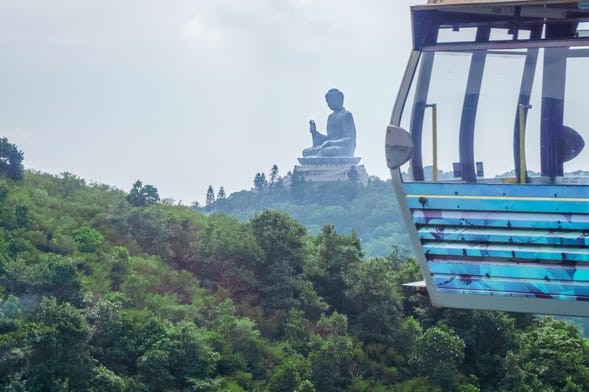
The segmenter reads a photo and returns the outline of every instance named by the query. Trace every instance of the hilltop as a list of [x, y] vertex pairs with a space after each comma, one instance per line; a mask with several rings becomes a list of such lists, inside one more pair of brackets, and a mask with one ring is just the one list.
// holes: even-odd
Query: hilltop
[[407, 250], [410, 246], [390, 181], [383, 181], [372, 175], [365, 186], [358, 182], [350, 181], [314, 183], [308, 182], [295, 182], [288, 186], [280, 179], [253, 188], [233, 193], [228, 198], [220, 198], [197, 210], [206, 213], [222, 213], [236, 217], [242, 221], [246, 221], [256, 214], [266, 209], [285, 211], [299, 221], [313, 235], [317, 235], [325, 223], [333, 224], [338, 232], [350, 235], [353, 231], [360, 240], [364, 255], [368, 257], [378, 256], [383, 257], [400, 248]]

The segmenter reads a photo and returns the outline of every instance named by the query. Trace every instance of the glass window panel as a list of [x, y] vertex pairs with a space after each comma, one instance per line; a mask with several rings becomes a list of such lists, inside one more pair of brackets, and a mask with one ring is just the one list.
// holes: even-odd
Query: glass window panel
[[473, 27], [463, 27], [458, 30], [448, 29], [440, 29], [438, 33], [438, 37], [437, 42], [440, 43], [465, 42], [474, 42], [476, 39], [477, 28]]
[[[436, 104], [438, 136], [437, 142], [438, 158], [438, 168], [446, 173], [446, 178], [453, 178], [452, 163], [459, 161], [458, 143], [461, 112], [471, 55], [470, 53], [459, 53], [441, 52], [435, 54], [431, 74], [430, 82], [426, 100], [426, 104]], [[422, 135], [422, 159], [426, 180], [431, 179], [431, 171], [433, 164], [433, 121], [432, 114], [434, 110], [430, 107], [425, 110], [423, 118]], [[412, 87], [405, 105], [405, 109], [402, 118], [401, 127], [413, 133], [419, 132], [411, 123], [411, 117], [414, 110], [416, 91], [420, 70], [418, 70], [412, 84]], [[408, 167], [401, 170], [408, 171]]]
[[[541, 169], [540, 160], [542, 106], [544, 49], [529, 49], [491, 50], [487, 52], [477, 110], [475, 125], [474, 161], [483, 163], [486, 179], [492, 179], [499, 175], [515, 176], [515, 168], [513, 147], [514, 139], [514, 129], [517, 125], [519, 102], [527, 55], [537, 51], [536, 65], [525, 70], [527, 77], [533, 77], [530, 94], [530, 103], [525, 130], [525, 159], [529, 177], [539, 176]], [[417, 80], [420, 74], [419, 67], [415, 75], [401, 120], [401, 127], [413, 133], [420, 131], [411, 128], [418, 126], [419, 122], [411, 123], [411, 115], [414, 110], [415, 96], [426, 93], [426, 104], [436, 104], [438, 137], [437, 142], [438, 168], [443, 172], [439, 180], [452, 179], [453, 163], [459, 161], [459, 133], [465, 94], [472, 56], [471, 51], [457, 52], [435, 52], [429, 85], [426, 92], [416, 93]], [[589, 112], [585, 80], [589, 63], [589, 47], [569, 49], [566, 65], [566, 77], [564, 111], [564, 124], [577, 132], [584, 141], [589, 141], [589, 123], [585, 118]], [[426, 181], [432, 178], [433, 153], [432, 130], [433, 126], [432, 109], [426, 108], [423, 117], [422, 130], [422, 160]], [[565, 176], [589, 176], [589, 145], [573, 159], [564, 163]], [[409, 173], [409, 165], [405, 165], [401, 170]], [[537, 179], [542, 182], [550, 179]]]
[[483, 161], [486, 177], [494, 177], [509, 172], [514, 169], [513, 152], [513, 137], [515, 116], [517, 112], [519, 92], [525, 58], [521, 55], [505, 54], [488, 54], [486, 59], [478, 106], [475, 128], [475, 142], [474, 151], [475, 161]]
[[[453, 163], [459, 161], [459, 134], [462, 109], [472, 54], [464, 52], [441, 52], [436, 54], [428, 96], [428, 104], [436, 104], [437, 112], [437, 145], [438, 169], [447, 172], [453, 172]], [[423, 161], [425, 166], [433, 165], [432, 120], [432, 110], [428, 109], [425, 114], [424, 125]]]
[[[589, 140], [589, 108], [587, 96], [587, 71], [589, 67], [589, 52], [588, 48], [576, 48], [571, 50], [567, 60], [564, 111], [564, 124], [574, 130], [584, 139], [586, 144]], [[565, 175], [572, 173], [579, 175], [587, 176], [589, 169], [589, 146], [586, 145], [584, 149], [574, 158], [568, 162], [564, 162], [564, 169]], [[578, 173], [582, 171], [585, 173]]]
[[[474, 151], [475, 161], [483, 162], [486, 178], [515, 176], [515, 167], [513, 147], [515, 126], [519, 124], [519, 108], [518, 104], [527, 51], [515, 50], [497, 52], [489, 52], [487, 56], [480, 94], [475, 127], [475, 142]], [[539, 94], [538, 77], [536, 77], [530, 101], [531, 107], [528, 111], [528, 115], [525, 130], [525, 148], [526, 166], [528, 171], [539, 172], [540, 168], [539, 147], [539, 126], [540, 104]]]

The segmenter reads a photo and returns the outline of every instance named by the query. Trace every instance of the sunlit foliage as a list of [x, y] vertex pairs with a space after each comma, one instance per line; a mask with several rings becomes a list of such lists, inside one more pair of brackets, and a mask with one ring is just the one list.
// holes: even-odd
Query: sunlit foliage
[[[313, 234], [285, 211], [260, 211], [245, 222], [220, 214], [203, 215], [190, 208], [155, 202], [133, 206], [125, 192], [101, 184], [90, 184], [70, 173], [54, 176], [26, 171], [22, 182], [0, 177], [0, 390], [15, 391], [385, 391], [583, 391], [589, 389], [589, 346], [577, 327], [564, 321], [494, 312], [432, 309], [426, 297], [402, 293], [400, 283], [421, 277], [415, 262], [398, 250], [383, 258], [365, 258], [359, 237], [353, 232], [341, 235], [333, 224], [323, 225]], [[270, 188], [279, 190], [279, 180]]]

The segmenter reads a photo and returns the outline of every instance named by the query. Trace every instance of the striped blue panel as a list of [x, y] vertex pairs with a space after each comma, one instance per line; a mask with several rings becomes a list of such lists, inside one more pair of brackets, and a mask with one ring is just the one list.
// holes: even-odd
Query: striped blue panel
[[456, 210], [487, 211], [543, 212], [544, 213], [587, 213], [589, 206], [586, 200], [575, 198], [560, 198], [556, 199], [545, 198], [523, 197], [489, 196], [491, 197], [477, 196], [443, 195], [429, 195], [411, 194], [406, 196], [410, 209]]
[[587, 187], [582, 186], [552, 185], [520, 185], [456, 183], [404, 183], [403, 186], [410, 208], [421, 209], [494, 211], [500, 211], [574, 213], [585, 213], [589, 212], [587, 200]]
[[518, 229], [509, 230], [488, 228], [472, 227], [455, 227], [423, 226], [418, 231], [419, 236], [422, 240], [447, 241], [461, 241], [483, 243], [504, 243], [546, 245], [556, 245], [589, 246], [589, 233], [578, 231], [572, 231], [566, 232], [553, 230], [549, 231], [542, 230], [534, 231]]
[[523, 213], [484, 211], [440, 211], [423, 209], [421, 210], [412, 210], [413, 217], [415, 225], [423, 225], [432, 224], [440, 227], [467, 226], [497, 227], [514, 229], [518, 228], [529, 229], [543, 229], [550, 230], [554, 229], [565, 230], [576, 230], [589, 231], [589, 215], [585, 214], [556, 214], [534, 213]]
[[[531, 291], [527, 292], [503, 291], [493, 290], [495, 291], [490, 291], [477, 289], [473, 290], [467, 289], [456, 289], [441, 287], [437, 288], [437, 292], [444, 293], [457, 294], [484, 295], [498, 297], [530, 298], [544, 298], [556, 300], [583, 301], [589, 301], [589, 296], [561, 294], [545, 295], [541, 293], [535, 293]], [[520, 312], [525, 312], [525, 309], [521, 309]]]
[[407, 182], [403, 184], [403, 188], [406, 194], [437, 195], [485, 196], [529, 197], [570, 198], [588, 198], [587, 186], [569, 185], [558, 185], [504, 184], [472, 183], [458, 183], [460, 182], [448, 183]]
[[581, 266], [576, 266], [572, 264], [549, 265], [537, 263], [505, 263], [491, 262], [482, 259], [467, 261], [459, 261], [435, 259], [431, 259], [428, 265], [432, 274], [441, 275], [470, 276], [474, 277], [495, 278], [508, 278], [517, 279], [524, 275], [531, 280], [541, 280], [572, 281], [589, 282], [589, 267]]
[[459, 242], [455, 243], [435, 241], [436, 242], [423, 242], [422, 246], [426, 255], [442, 255], [472, 257], [480, 257], [499, 258], [514, 262], [531, 260], [544, 261], [552, 261], [556, 263], [564, 261], [568, 261], [589, 262], [589, 253], [586, 249], [578, 248], [561, 247], [539, 246], [524, 246], [512, 244], [495, 244], [473, 243]]
[[528, 293], [532, 294], [536, 297], [549, 297], [553, 295], [561, 295], [589, 297], [589, 284], [576, 282], [529, 281], [502, 279], [486, 279], [480, 278], [474, 279], [466, 277], [454, 276], [445, 276], [441, 275], [433, 277], [434, 282], [436, 286], [448, 289], [460, 290], [464, 289], [469, 290], [473, 290], [486, 291], [490, 293], [497, 291], [509, 293]]
[[428, 266], [434, 286], [427, 289], [444, 293], [462, 293], [488, 295], [573, 300], [589, 300], [589, 188], [582, 186], [521, 185], [450, 183], [404, 183], [403, 186]]

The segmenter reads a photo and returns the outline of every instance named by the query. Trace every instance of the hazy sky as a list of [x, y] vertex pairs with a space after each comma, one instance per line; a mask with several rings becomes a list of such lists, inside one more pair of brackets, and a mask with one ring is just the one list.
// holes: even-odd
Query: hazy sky
[[370, 175], [388, 178], [384, 155], [384, 134], [410, 50], [410, 5], [425, 1], [395, 0], [336, 1], [332, 0], [36, 0], [1, 0], [0, 7], [0, 134], [25, 152], [25, 167], [53, 174], [71, 172], [87, 180], [129, 190], [136, 179], [157, 186], [160, 196], [187, 204], [196, 201], [203, 202], [208, 185], [223, 186], [228, 193], [251, 188], [256, 172], [268, 172], [276, 162], [282, 175], [293, 169], [302, 150], [311, 144], [307, 120], [315, 118], [319, 130], [324, 131], [328, 110], [323, 97], [328, 88], [337, 87], [345, 93], [345, 107], [353, 113], [358, 133], [357, 152]]

